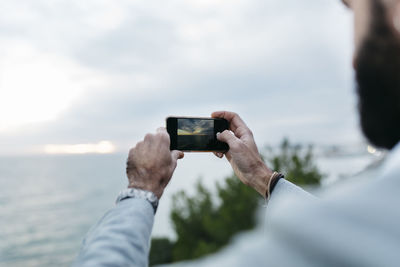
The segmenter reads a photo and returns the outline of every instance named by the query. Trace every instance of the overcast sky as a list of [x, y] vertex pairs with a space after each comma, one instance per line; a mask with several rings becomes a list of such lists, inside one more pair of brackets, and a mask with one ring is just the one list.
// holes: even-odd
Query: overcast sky
[[358, 128], [351, 62], [352, 52], [352, 16], [339, 1], [323, 0], [152, 0], [36, 0], [0, 1], [0, 154], [21, 154], [41, 151], [45, 144], [63, 144], [96, 143], [106, 139], [115, 144], [119, 151], [125, 151], [146, 134], [165, 124], [165, 117], [172, 115], [207, 116], [214, 110], [227, 109], [240, 113], [254, 132], [259, 145], [274, 144], [286, 135], [299, 142], [330, 144], [350, 144], [361, 140]]

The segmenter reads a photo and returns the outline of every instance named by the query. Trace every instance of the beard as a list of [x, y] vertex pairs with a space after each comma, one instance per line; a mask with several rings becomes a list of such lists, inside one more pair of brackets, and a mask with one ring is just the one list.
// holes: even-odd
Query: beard
[[394, 29], [390, 24], [387, 18], [385, 6], [378, 0], [370, 0], [370, 9], [372, 13], [372, 19], [369, 32], [363, 42], [357, 55], [355, 65], [356, 71], [357, 91], [359, 98], [358, 106], [360, 117], [361, 127], [365, 135], [370, 142], [377, 147], [391, 149], [399, 142], [400, 138], [400, 41]]

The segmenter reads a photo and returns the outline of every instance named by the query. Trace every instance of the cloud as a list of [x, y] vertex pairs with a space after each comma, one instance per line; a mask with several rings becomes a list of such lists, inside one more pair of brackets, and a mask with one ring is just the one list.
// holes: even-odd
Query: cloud
[[[110, 140], [123, 148], [164, 123], [164, 119], [169, 115], [207, 116], [215, 109], [230, 109], [240, 112], [254, 130], [261, 144], [277, 140], [286, 134], [303, 141], [348, 142], [358, 140], [350, 64], [352, 48], [351, 41], [351, 16], [340, 4], [327, 1], [313, 0], [303, 3], [293, 0], [269, 1], [245, 0], [227, 1], [185, 1], [181, 0], [163, 1], [63, 1], [51, 2], [43, 1], [8, 2], [0, 12], [1, 22], [0, 37], [9, 40], [21, 40], [35, 51], [38, 59], [51, 55], [50, 66], [55, 66], [68, 77], [61, 83], [60, 96], [71, 88], [77, 89], [80, 93], [64, 107], [53, 120], [46, 123], [26, 125], [10, 134], [0, 133], [3, 144], [19, 144], [20, 148], [51, 143], [87, 143]], [[89, 82], [81, 82], [73, 73], [77, 72]]]
[[95, 75], [91, 70], [84, 68], [70, 59], [56, 55], [37, 51], [35, 48], [23, 42], [15, 40], [0, 39], [0, 73], [1, 77], [0, 82], [0, 131], [6, 131], [11, 128], [29, 123], [34, 123], [51, 120], [55, 119], [59, 113], [71, 105], [85, 90], [105, 83], [105, 79]]

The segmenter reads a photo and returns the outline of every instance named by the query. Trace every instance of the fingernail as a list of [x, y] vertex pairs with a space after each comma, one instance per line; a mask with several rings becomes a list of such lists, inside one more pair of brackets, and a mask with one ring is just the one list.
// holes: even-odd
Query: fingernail
[[216, 135], [217, 137], [222, 133], [219, 132], [218, 131]]

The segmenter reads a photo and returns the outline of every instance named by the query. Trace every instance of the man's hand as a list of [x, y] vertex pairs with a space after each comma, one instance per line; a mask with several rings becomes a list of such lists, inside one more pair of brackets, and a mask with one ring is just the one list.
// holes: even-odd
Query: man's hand
[[[230, 148], [228, 152], [225, 153], [226, 158], [230, 163], [235, 173], [243, 183], [253, 188], [263, 196], [265, 197], [266, 195], [269, 179], [273, 172], [264, 163], [260, 156], [251, 131], [240, 117], [240, 116], [235, 113], [226, 111], [220, 111], [212, 113], [212, 118], [225, 118], [230, 124], [230, 129], [223, 132], [217, 135], [217, 139], [228, 144]], [[216, 153], [217, 157], [223, 158], [223, 153]]]
[[141, 189], [153, 192], [159, 199], [162, 195], [164, 190], [170, 180], [177, 165], [177, 160], [184, 157], [184, 153], [180, 151], [170, 151], [170, 138], [165, 128], [158, 128], [156, 134], [147, 134], [142, 142], [137, 143], [135, 147], [130, 150], [127, 162], [127, 166], [126, 170], [129, 181], [128, 187]]

